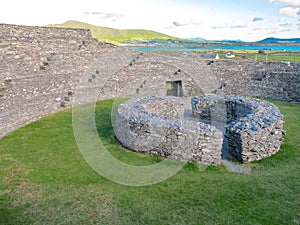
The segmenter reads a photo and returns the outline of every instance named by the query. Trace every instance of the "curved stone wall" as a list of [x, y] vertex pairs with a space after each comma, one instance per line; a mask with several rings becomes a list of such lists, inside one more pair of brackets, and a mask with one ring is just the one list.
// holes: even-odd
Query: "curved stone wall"
[[201, 120], [211, 123], [223, 123], [225, 126], [225, 136], [223, 148], [228, 148], [229, 154], [241, 162], [249, 162], [262, 159], [272, 155], [279, 151], [282, 142], [283, 116], [277, 107], [271, 103], [255, 99], [238, 96], [201, 96], [192, 98], [192, 109], [195, 116]]
[[210, 66], [212, 75], [218, 79], [220, 86], [213, 93], [220, 94], [222, 93], [231, 95], [234, 94], [236, 95], [251, 96], [295, 102], [300, 102], [300, 63], [292, 62], [262, 62], [238, 60], [215, 60]]
[[0, 24], [0, 128], [0, 138], [12, 131], [26, 124], [34, 121], [44, 116], [62, 109], [68, 107], [72, 106], [72, 100], [74, 96], [77, 84], [84, 71], [102, 54], [108, 50], [113, 48], [112, 44], [101, 43], [92, 38], [89, 30], [79, 29], [71, 29], [40, 27], [19, 26], [15, 25]]
[[236, 94], [247, 96], [255, 96], [300, 102], [300, 63], [260, 62], [220, 60], [216, 60], [209, 65], [204, 61], [197, 61], [189, 59], [166, 57], [145, 52], [132, 51], [105, 43], [101, 43], [92, 38], [89, 30], [23, 26], [0, 24], [0, 138], [12, 131], [51, 113], [58, 111], [66, 107], [71, 107], [81, 80], [86, 80], [85, 85], [87, 96], [83, 103], [96, 100], [87, 95], [97, 88], [99, 100], [117, 97], [132, 97], [143, 96], [151, 94], [166, 95], [166, 81], [182, 81], [183, 94], [187, 96], [201, 93]]
[[160, 62], [155, 58], [150, 61], [148, 60], [148, 56], [143, 54], [133, 63], [121, 69], [116, 73], [111, 76], [107, 81], [105, 85], [100, 92], [99, 94], [105, 98], [128, 97], [146, 96], [150, 95], [165, 96], [167, 92], [166, 87], [166, 81], [182, 81], [182, 92], [183, 96], [189, 96], [201, 93], [201, 89], [193, 77], [181, 68], [178, 68], [175, 63], [171, 64]]
[[138, 152], [149, 154], [182, 161], [189, 161], [204, 164], [212, 164], [216, 165], [220, 164], [223, 138], [222, 132], [213, 126], [201, 122], [197, 122], [183, 119], [184, 113], [184, 108], [183, 99], [176, 97], [145, 97], [130, 100], [120, 105], [117, 112], [115, 128], [115, 134], [117, 138], [125, 147]]
[[[184, 119], [184, 112], [185, 110], [182, 98], [172, 97], [147, 97], [132, 99], [120, 105], [117, 112], [115, 128], [115, 134], [117, 138], [125, 147], [138, 152], [155, 155], [177, 160], [194, 162], [204, 164], [220, 164], [221, 160], [221, 155], [228, 151], [230, 156], [241, 162], [249, 162], [262, 159], [272, 155], [279, 151], [282, 141], [283, 121], [283, 117], [277, 107], [268, 102], [239, 96], [222, 96], [201, 96], [192, 98], [192, 110], [194, 115], [198, 121]], [[224, 129], [222, 133], [222, 125]]]

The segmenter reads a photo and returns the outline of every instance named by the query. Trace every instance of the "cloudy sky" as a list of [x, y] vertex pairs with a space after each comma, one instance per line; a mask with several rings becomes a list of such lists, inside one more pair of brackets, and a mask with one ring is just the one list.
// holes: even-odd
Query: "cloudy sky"
[[300, 0], [109, 0], [105, 1], [101, 0], [53, 0], [49, 1], [31, 0], [10, 0], [1, 2], [0, 13], [0, 23], [5, 23], [25, 25], [37, 25], [41, 26], [49, 24], [62, 23], [68, 20], [77, 20], [90, 23], [95, 25], [104, 26], [121, 29], [129, 29], [134, 28], [149, 29], [165, 33], [174, 36], [184, 38], [200, 37], [211, 40], [220, 40], [224, 39], [250, 41], [256, 41], [268, 37], [290, 38], [295, 37], [300, 38]]

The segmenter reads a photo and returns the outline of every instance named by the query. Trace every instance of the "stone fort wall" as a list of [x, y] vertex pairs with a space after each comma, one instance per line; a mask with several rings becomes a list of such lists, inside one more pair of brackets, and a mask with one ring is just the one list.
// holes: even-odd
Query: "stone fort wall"
[[13, 25], [0, 24], [0, 128], [0, 137], [1, 137], [17, 128], [46, 115], [60, 110], [64, 106], [72, 106], [70, 97], [74, 95], [75, 89], [75, 85], [78, 81], [80, 74], [89, 66], [90, 62], [98, 58], [100, 54], [113, 47], [112, 45], [99, 42], [92, 38], [89, 30], [77, 29], [69, 29], [38, 27], [19, 26]]
[[245, 61], [219, 60], [211, 64], [211, 71], [216, 78], [220, 81], [220, 87], [215, 92], [217, 93], [234, 94], [267, 98], [283, 100], [285, 101], [300, 102], [300, 63], [280, 62], [263, 62]]
[[4, 136], [10, 132], [24, 125], [53, 112], [72, 106], [77, 86], [84, 84], [86, 88], [87, 97], [85, 101], [95, 100], [88, 97], [88, 93], [97, 89], [98, 95], [97, 99], [106, 99], [114, 97], [133, 97], [157, 94], [166, 96], [166, 81], [182, 81], [183, 95], [193, 95], [207, 93], [221, 93], [263, 97], [300, 102], [299, 83], [300, 63], [249, 62], [245, 61], [230, 61], [218, 60], [208, 66], [206, 61], [197, 61], [186, 59], [165, 57], [144, 52], [132, 51], [105, 43], [101, 43], [92, 38], [89, 30], [23, 26], [0, 24], [0, 137]]

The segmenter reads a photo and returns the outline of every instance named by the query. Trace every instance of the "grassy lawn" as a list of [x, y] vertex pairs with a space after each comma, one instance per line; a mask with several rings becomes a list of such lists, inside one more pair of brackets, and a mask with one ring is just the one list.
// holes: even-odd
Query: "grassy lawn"
[[[248, 50], [250, 51], [233, 51], [236, 57], [233, 59], [228, 59], [231, 60], [237, 60], [235, 59], [242, 60], [250, 60], [255, 61], [253, 60], [260, 61], [277, 61], [296, 62], [300, 62], [300, 53], [298, 52], [268, 52], [268, 55], [264, 54], [258, 54], [257, 51], [252, 51]], [[219, 52], [220, 58], [225, 59], [226, 52], [222, 51], [223, 52]]]
[[[51, 115], [18, 130], [0, 140], [0, 224], [125, 224], [183, 224], [231, 224], [264, 224], [269, 225], [300, 224], [300, 142], [299, 138], [300, 128], [300, 105], [275, 101], [274, 102], [285, 116], [285, 128], [288, 132], [280, 152], [270, 158], [253, 163], [254, 170], [252, 174], [239, 174], [228, 172], [224, 166], [210, 166], [204, 172], [199, 171], [197, 165], [189, 163], [176, 175], [164, 182], [154, 185], [142, 187], [132, 187], [116, 184], [100, 176], [89, 167], [81, 155], [76, 145], [72, 130], [72, 110], [67, 110]], [[99, 134], [105, 146], [110, 149], [113, 155], [125, 162], [138, 165], [153, 164], [161, 159], [145, 156], [127, 151], [118, 145], [114, 137], [110, 119], [112, 100], [98, 102], [96, 112], [96, 121]]]
[[[213, 50], [209, 52], [211, 52], [219, 54], [220, 59], [223, 60], [230, 60], [234, 61], [239, 60], [256, 61], [279, 62], [300, 62], [300, 52], [280, 52], [276, 51], [268, 52], [268, 55], [264, 54], [258, 54], [258, 50], [237, 50], [229, 51]], [[183, 50], [179, 51], [157, 50], [153, 50], [152, 52], [160, 54], [162, 54], [175, 57], [182, 57]], [[201, 59], [199, 56], [200, 52], [208, 52], [206, 51], [190, 51], [193, 53], [191, 54], [194, 59]], [[235, 56], [235, 58], [226, 58], [226, 53], [228, 53], [229, 52], [233, 52]]]

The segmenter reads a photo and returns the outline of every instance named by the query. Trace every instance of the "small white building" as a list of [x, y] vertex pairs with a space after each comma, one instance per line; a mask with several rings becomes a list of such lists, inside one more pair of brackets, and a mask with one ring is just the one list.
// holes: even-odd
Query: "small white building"
[[235, 56], [232, 52], [228, 52], [225, 56], [227, 58], [235, 58]]
[[183, 52], [182, 55], [183, 58], [185, 58], [189, 55], [188, 54], [187, 52]]

